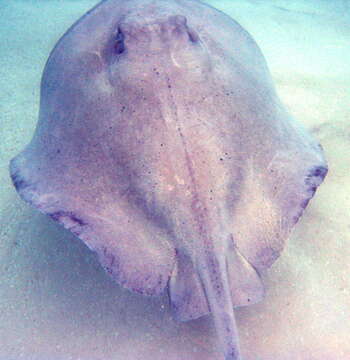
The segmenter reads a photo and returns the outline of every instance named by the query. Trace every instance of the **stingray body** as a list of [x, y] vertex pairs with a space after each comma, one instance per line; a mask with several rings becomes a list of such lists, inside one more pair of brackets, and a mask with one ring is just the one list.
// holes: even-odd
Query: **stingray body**
[[276, 95], [264, 58], [250, 35], [228, 16], [204, 4], [189, 0], [109, 0], [102, 2], [71, 27], [52, 51], [43, 74], [39, 122], [31, 143], [11, 162], [10, 169], [13, 182], [22, 198], [68, 228], [98, 254], [101, 263], [117, 282], [129, 289], [147, 295], [158, 295], [167, 287], [175, 318], [184, 321], [212, 313], [225, 360], [241, 359], [233, 308], [258, 302], [264, 295], [259, 273], [273, 263], [280, 254], [287, 236], [326, 174], [327, 168], [320, 146], [287, 112]]

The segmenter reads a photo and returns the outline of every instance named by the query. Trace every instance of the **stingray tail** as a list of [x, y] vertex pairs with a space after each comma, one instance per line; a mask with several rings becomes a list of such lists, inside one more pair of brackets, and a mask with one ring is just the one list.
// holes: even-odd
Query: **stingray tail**
[[234, 314], [233, 305], [230, 288], [227, 269], [226, 257], [222, 255], [222, 258], [217, 257], [214, 252], [208, 252], [203, 264], [200, 264], [199, 271], [201, 281], [206, 294], [207, 301], [214, 320], [214, 322], [218, 338], [223, 350], [225, 360], [241, 360], [238, 333]]

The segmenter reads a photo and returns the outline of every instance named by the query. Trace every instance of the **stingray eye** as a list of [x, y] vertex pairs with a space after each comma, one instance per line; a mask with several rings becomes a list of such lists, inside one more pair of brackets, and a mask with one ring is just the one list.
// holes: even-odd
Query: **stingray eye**
[[118, 31], [116, 35], [115, 40], [114, 47], [116, 54], [121, 54], [125, 51], [124, 36], [124, 35], [120, 29], [118, 27]]

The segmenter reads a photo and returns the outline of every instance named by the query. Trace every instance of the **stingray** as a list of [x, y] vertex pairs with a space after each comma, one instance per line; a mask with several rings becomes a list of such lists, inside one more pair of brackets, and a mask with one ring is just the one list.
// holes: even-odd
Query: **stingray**
[[190, 0], [107, 0], [100, 3], [74, 24], [59, 41], [49, 56], [42, 78], [39, 120], [32, 141], [10, 164], [10, 172], [15, 187], [23, 199], [67, 228], [97, 254], [101, 264], [116, 282], [130, 290], [146, 295], [158, 295], [168, 290], [172, 314], [181, 322], [212, 314], [223, 356], [225, 360], [241, 359], [234, 308], [256, 303], [264, 297], [264, 290], [260, 275], [279, 257], [287, 237], [327, 173], [327, 167], [321, 146], [287, 111], [278, 98], [263, 55], [251, 36], [230, 17], [205, 4]]

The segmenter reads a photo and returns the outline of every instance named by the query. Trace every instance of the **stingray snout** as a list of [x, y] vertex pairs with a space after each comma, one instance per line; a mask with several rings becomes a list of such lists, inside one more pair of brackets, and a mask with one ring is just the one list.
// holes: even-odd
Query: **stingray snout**
[[199, 42], [199, 36], [195, 31], [188, 27], [186, 17], [182, 15], [171, 15], [164, 19], [154, 19], [150, 21], [146, 21], [142, 19], [136, 18], [126, 19], [119, 24], [115, 39], [116, 41], [115, 46], [116, 52], [120, 54], [126, 50], [135, 51], [139, 52], [140, 50], [144, 52], [150, 51], [162, 51], [165, 49], [171, 49], [173, 46], [178, 47], [179, 43], [192, 44]]

